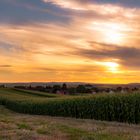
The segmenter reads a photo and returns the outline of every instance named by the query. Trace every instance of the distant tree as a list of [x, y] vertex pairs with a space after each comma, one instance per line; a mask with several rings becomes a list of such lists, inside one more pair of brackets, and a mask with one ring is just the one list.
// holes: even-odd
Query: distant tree
[[52, 87], [51, 86], [47, 86], [46, 84], [45, 91], [49, 93], [52, 92]]
[[92, 91], [97, 93], [100, 92], [100, 89], [96, 87], [92, 87]]
[[47, 85], [46, 86], [45, 88], [48, 89], [52, 89], [52, 87]]
[[94, 86], [90, 84], [86, 84], [85, 86], [89, 88], [92, 88]]
[[76, 94], [76, 88], [75, 87], [72, 87], [68, 88], [69, 95], [70, 94]]
[[61, 86], [59, 85], [54, 85], [52, 88], [52, 93], [57, 93], [58, 90], [61, 90]]
[[78, 85], [76, 89], [76, 92], [79, 93], [86, 93], [86, 87], [83, 85]]
[[62, 90], [67, 90], [67, 85], [64, 83], [62, 86]]
[[117, 87], [116, 91], [118, 92], [122, 91], [123, 88], [121, 87]]
[[42, 86], [36, 86], [35, 89], [39, 91], [45, 91], [45, 88]]
[[140, 90], [136, 87], [135, 87], [131, 90], [133, 91], [137, 91]]
[[0, 88], [5, 88], [5, 85], [0, 85]]
[[67, 89], [67, 85], [64, 83], [62, 86], [61, 91], [63, 94], [67, 94], [68, 93]]
[[33, 86], [29, 85], [28, 89], [32, 89], [32, 87]]
[[26, 89], [26, 87], [24, 86], [14, 86], [14, 88], [22, 89]]

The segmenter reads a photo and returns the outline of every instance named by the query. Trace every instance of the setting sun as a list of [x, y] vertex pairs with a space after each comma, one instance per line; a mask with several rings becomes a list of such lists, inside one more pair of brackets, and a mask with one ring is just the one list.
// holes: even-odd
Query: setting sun
[[[88, 139], [97, 140], [140, 140], [140, 47], [140, 0], [0, 0], [0, 140], [49, 140], [76, 140]], [[113, 122], [107, 124], [107, 121]], [[137, 125], [128, 125], [133, 123]]]
[[140, 66], [139, 62], [140, 58], [140, 19], [139, 21], [140, 13], [140, 8], [132, 8], [132, 4], [130, 7], [125, 3], [130, 3], [121, 1], [117, 3], [112, 0], [110, 1], [85, 0], [31, 0], [29, 1], [25, 0], [21, 1], [15, 0], [2, 0], [0, 3], [1, 8], [0, 9], [0, 33], [0, 82], [38, 82], [42, 81], [45, 82], [54, 81], [75, 82], [118, 83], [139, 82], [140, 78]]
[[113, 45], [115, 43], [120, 44], [123, 40], [121, 33], [120, 33], [116, 31], [111, 30], [106, 33], [105, 34], [105, 41], [108, 42], [112, 43]]
[[114, 62], [97, 62], [95, 63], [101, 66], [103, 66], [103, 68], [105, 68], [107, 72], [114, 73], [119, 73], [119, 67], [120, 65], [118, 63]]
[[113, 73], [117, 73], [118, 72], [119, 64], [115, 62], [105, 62], [103, 63], [105, 67], [107, 67], [108, 70]]
[[122, 31], [126, 28], [124, 26], [118, 23], [119, 24], [115, 23], [108, 23], [106, 24], [105, 24], [103, 28], [104, 28], [104, 34], [105, 42], [111, 43], [114, 44], [119, 44], [123, 43], [123, 35]]
[[124, 41], [123, 31], [124, 31], [126, 27], [125, 28], [122, 24], [116, 23], [108, 23], [104, 25], [103, 28], [103, 37], [105, 42], [113, 44], [122, 44]]
[[129, 30], [127, 26], [123, 24], [119, 23], [111, 22], [93, 22], [92, 24], [87, 27], [90, 29], [98, 32], [100, 36], [99, 35], [99, 40], [101, 40], [106, 43], [116, 44], [120, 44], [124, 43], [125, 39], [124, 41], [124, 36], [127, 36], [125, 35], [124, 35], [126, 31], [128, 31]]

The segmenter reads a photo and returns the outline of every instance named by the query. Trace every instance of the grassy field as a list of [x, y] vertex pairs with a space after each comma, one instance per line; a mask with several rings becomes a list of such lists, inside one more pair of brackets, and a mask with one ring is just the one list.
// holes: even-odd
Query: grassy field
[[100, 120], [113, 121], [124, 122], [140, 124], [140, 95], [139, 93], [121, 94], [112, 94], [114, 95], [108, 94], [88, 95], [78, 96], [62, 95], [50, 94], [42, 92], [26, 90], [13, 89], [7, 88], [1, 88], [0, 91], [0, 105], [4, 105], [7, 108], [13, 111], [20, 113], [38, 115], [44, 115], [70, 117], [86, 119], [93, 119]]
[[0, 105], [4, 105], [7, 108], [13, 111], [20, 113], [36, 115], [44, 115], [70, 117], [86, 119], [104, 120], [109, 121], [116, 121], [121, 122], [134, 123], [139, 124], [140, 122], [140, 95], [139, 93], [121, 94], [111, 94], [113, 95], [108, 94], [88, 95], [78, 96], [62, 95], [50, 94], [42, 92], [26, 90], [13, 89], [5, 88], [1, 88], [0, 91]]
[[[78, 105], [84, 103], [83, 105], [87, 105], [88, 102], [91, 97], [92, 96], [88, 95], [90, 97], [78, 96], [65, 96], [45, 93], [41, 92], [33, 91], [21, 90], [5, 88], [1, 88], [0, 91], [0, 140], [140, 140], [140, 125], [133, 125], [122, 123], [112, 122], [98, 121], [86, 119], [81, 119], [67, 118], [73, 111], [74, 104]], [[102, 99], [103, 97], [108, 95], [101, 95], [97, 96], [93, 95], [91, 101], [97, 100], [100, 103], [106, 103], [106, 99], [111, 98], [113, 98], [109, 96]], [[52, 114], [53, 111], [54, 115], [59, 116], [64, 115], [68, 113], [67, 117], [51, 117], [44, 114], [48, 112], [48, 106]], [[16, 112], [29, 113], [32, 114], [40, 113], [45, 115], [32, 115], [22, 114], [16, 113]], [[81, 111], [85, 113], [85, 106], [80, 106]], [[62, 110], [64, 106], [67, 111]], [[95, 107], [98, 107], [98, 104], [95, 104]], [[65, 114], [56, 114], [60, 112]], [[85, 103], [85, 99], [89, 99]], [[51, 109], [53, 105], [54, 110]], [[103, 106], [99, 106], [103, 109]], [[72, 112], [68, 111], [71, 109]], [[10, 111], [14, 110], [17, 112]], [[120, 96], [119, 99], [123, 97]]]
[[140, 140], [140, 125], [132, 125], [120, 123], [111, 122], [111, 123], [107, 122], [84, 119], [76, 119], [60, 117], [53, 117], [37, 115], [30, 115], [20, 114], [10, 111], [3, 106], [0, 106], [0, 140]]

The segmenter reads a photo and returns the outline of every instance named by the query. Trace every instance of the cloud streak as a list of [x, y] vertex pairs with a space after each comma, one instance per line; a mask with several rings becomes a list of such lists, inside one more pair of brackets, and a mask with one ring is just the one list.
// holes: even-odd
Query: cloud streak
[[0, 65], [0, 68], [7, 68], [12, 67], [12, 65], [8, 65], [4, 64], [6, 65]]
[[[107, 83], [109, 78], [111, 83], [115, 83], [138, 82], [140, 78], [138, 75], [140, 74], [140, 66], [139, 62], [140, 56], [140, 19], [140, 8], [136, 8], [126, 7], [121, 4], [114, 4], [113, 2], [107, 3], [103, 2], [103, 3], [94, 1], [76, 0], [49, 0], [29, 1], [20, 2], [15, 0], [11, 6], [8, 4], [12, 1], [8, 0], [0, 3], [11, 8], [12, 12], [8, 11], [2, 10], [5, 14], [5, 17], [1, 18], [0, 23], [0, 53], [1, 51], [0, 60], [0, 69], [3, 71], [0, 75], [3, 81], [7, 80], [12, 81], [13, 78], [16, 81], [75, 81], [98, 82], [102, 82]], [[8, 20], [12, 13], [14, 23], [11, 23], [11, 18], [9, 22]], [[19, 20], [24, 17], [25, 21]], [[17, 15], [14, 12], [20, 11]]]

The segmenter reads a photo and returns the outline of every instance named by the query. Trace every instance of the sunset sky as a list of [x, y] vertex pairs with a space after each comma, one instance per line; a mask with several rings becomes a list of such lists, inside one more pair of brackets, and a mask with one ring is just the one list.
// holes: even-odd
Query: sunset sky
[[38, 82], [59, 81], [80, 82], [103, 83], [127, 83], [140, 82], [140, 0], [0, 0], [0, 82]]

